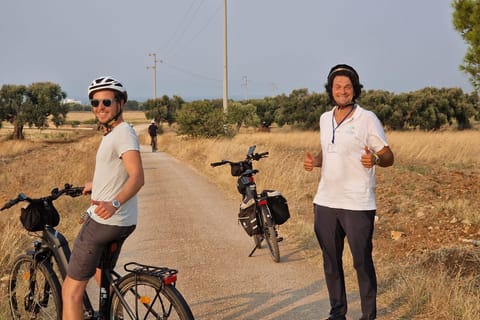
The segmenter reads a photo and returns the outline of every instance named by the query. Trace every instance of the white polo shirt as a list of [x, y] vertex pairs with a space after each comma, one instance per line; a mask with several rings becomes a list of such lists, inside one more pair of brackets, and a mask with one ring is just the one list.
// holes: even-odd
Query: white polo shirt
[[386, 137], [381, 123], [374, 113], [362, 108], [356, 103], [352, 116], [338, 125], [334, 118], [333, 110], [323, 113], [320, 118], [320, 139], [323, 159], [321, 171], [321, 177], [317, 192], [313, 202], [318, 205], [334, 208], [352, 210], [376, 210], [375, 191], [376, 184], [375, 177], [375, 167], [368, 169], [361, 164], [361, 157], [365, 152], [365, 146], [376, 153], [388, 145]]

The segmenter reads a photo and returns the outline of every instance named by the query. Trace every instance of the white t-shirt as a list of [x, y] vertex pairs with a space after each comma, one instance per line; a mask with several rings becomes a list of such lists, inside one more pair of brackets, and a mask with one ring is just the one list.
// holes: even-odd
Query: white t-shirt
[[333, 110], [323, 113], [320, 118], [320, 139], [322, 151], [322, 160], [321, 177], [317, 192], [313, 202], [319, 205], [334, 208], [352, 210], [376, 210], [375, 191], [376, 184], [375, 177], [375, 167], [368, 169], [361, 164], [361, 157], [365, 152], [365, 146], [376, 153], [388, 145], [382, 125], [376, 115], [372, 112], [362, 108], [356, 103], [352, 116], [344, 121], [338, 126], [334, 118]]
[[[123, 165], [121, 156], [126, 152], [132, 150], [140, 150], [138, 138], [133, 128], [127, 122], [122, 122], [117, 126], [108, 134], [103, 137], [97, 152], [95, 168], [92, 187], [92, 194], [91, 199], [99, 201], [112, 201], [122, 188], [128, 178], [128, 174]], [[135, 195], [129, 200], [121, 205], [114, 215], [108, 219], [104, 219], [99, 217], [94, 213], [95, 205], [93, 205], [87, 210], [91, 218], [100, 223], [104, 224], [120, 226], [127, 226], [136, 225], [138, 213], [137, 196]]]

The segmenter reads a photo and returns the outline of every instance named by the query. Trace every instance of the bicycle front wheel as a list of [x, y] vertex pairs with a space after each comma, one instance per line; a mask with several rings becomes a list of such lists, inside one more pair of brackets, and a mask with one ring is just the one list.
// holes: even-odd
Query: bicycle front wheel
[[261, 247], [261, 243], [263, 239], [263, 235], [261, 234], [254, 234], [253, 237], [256, 248], [260, 249]]
[[[156, 277], [142, 274], [136, 275], [132, 273], [127, 275], [120, 281], [118, 285], [120, 292], [128, 307], [136, 317], [132, 319], [154, 319], [187, 320], [193, 320], [194, 318], [189, 306], [178, 290], [172, 285], [165, 285]], [[111, 311], [112, 319], [131, 319], [126, 307], [121, 301], [118, 295], [114, 293], [112, 297], [111, 306]]]
[[57, 277], [48, 261], [43, 261], [36, 264], [32, 257], [28, 255], [22, 255], [17, 257], [11, 270], [8, 288], [9, 300], [10, 307], [13, 319], [53, 319], [62, 320], [62, 313], [61, 288]]
[[266, 205], [261, 206], [261, 211], [263, 223], [263, 228], [264, 236], [272, 258], [274, 262], [280, 262], [280, 255], [278, 243], [277, 239], [277, 235], [270, 210]]

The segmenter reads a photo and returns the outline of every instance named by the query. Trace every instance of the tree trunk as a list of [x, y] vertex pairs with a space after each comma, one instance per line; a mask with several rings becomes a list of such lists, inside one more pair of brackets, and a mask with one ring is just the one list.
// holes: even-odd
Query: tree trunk
[[15, 140], [23, 140], [24, 138], [23, 129], [23, 125], [14, 124], [14, 131], [12, 135], [12, 138]]

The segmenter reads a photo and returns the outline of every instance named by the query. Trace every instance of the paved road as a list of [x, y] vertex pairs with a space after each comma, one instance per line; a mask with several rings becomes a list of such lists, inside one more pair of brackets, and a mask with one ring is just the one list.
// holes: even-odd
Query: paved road
[[[323, 319], [328, 313], [328, 300], [320, 266], [313, 265], [304, 258], [301, 251], [286, 239], [280, 243], [281, 263], [272, 262], [267, 249], [257, 250], [253, 257], [247, 257], [253, 246], [253, 240], [247, 236], [235, 220], [240, 199], [230, 199], [213, 184], [193, 170], [163, 152], [151, 153], [146, 146], [142, 146], [142, 156], [146, 178], [146, 182], [139, 194], [139, 223], [136, 230], [124, 245], [119, 265], [127, 261], [137, 261], [149, 264], [170, 266], [179, 270], [178, 287], [191, 307], [196, 319], [222, 320], [295, 319]], [[351, 311], [358, 313], [358, 306], [350, 306]]]

